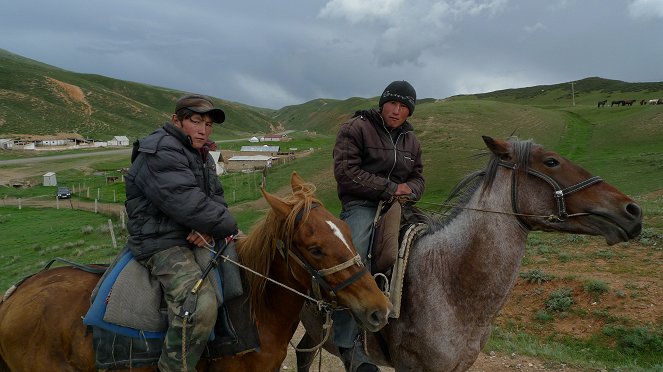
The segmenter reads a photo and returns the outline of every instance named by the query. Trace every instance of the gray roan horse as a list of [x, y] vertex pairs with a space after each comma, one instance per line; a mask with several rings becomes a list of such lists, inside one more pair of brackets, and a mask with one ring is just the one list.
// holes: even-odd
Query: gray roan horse
[[[485, 172], [474, 189], [467, 190], [460, 203], [465, 207], [447, 222], [432, 226], [429, 232], [419, 239], [411, 251], [404, 284], [401, 314], [378, 333], [368, 335], [369, 353], [379, 365], [391, 365], [398, 371], [465, 371], [474, 363], [489, 336], [492, 322], [504, 304], [518, 275], [528, 233], [534, 230], [551, 231], [604, 236], [609, 245], [633, 239], [641, 232], [642, 209], [630, 198], [612, 186], [561, 156], [529, 141], [504, 141], [482, 137], [492, 154]], [[315, 346], [321, 335], [320, 322], [310, 313], [302, 313], [302, 321], [308, 331], [297, 347], [302, 348]], [[299, 371], [306, 371], [314, 354], [299, 352], [298, 357]], [[338, 355], [337, 350], [327, 342], [326, 349]], [[480, 210], [507, 212], [503, 213], [487, 213]]]

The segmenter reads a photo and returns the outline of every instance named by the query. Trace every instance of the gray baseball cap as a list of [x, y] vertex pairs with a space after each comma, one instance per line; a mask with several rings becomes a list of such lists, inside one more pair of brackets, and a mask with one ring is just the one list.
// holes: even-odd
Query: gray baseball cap
[[222, 123], [225, 119], [225, 114], [223, 110], [214, 106], [210, 98], [206, 96], [197, 94], [189, 94], [182, 97], [177, 100], [175, 112], [179, 111], [180, 109], [185, 108], [200, 114], [210, 114], [214, 123]]

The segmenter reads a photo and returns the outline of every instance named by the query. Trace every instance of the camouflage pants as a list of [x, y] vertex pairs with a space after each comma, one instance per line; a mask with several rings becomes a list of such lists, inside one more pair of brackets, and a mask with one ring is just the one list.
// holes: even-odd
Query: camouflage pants
[[186, 322], [182, 312], [182, 308], [197, 280], [201, 277], [202, 271], [194, 256], [192, 248], [176, 246], [154, 254], [142, 263], [161, 284], [168, 307], [168, 314], [169, 324], [158, 366], [161, 371], [195, 371], [195, 367], [203, 352], [215, 323], [217, 315], [217, 302], [213, 287], [207, 278], [195, 296], [194, 310]]

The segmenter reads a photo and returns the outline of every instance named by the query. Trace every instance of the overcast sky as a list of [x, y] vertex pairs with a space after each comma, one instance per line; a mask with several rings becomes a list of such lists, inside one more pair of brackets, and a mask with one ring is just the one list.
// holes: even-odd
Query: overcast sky
[[75, 72], [88, 73], [204, 94], [261, 107], [278, 108], [319, 98], [373, 97], [379, 95], [387, 84], [394, 80], [409, 80], [416, 89], [419, 97], [443, 98], [457, 94], [488, 92], [501, 89], [567, 82], [593, 76], [632, 82], [663, 81], [663, 0], [233, 0], [199, 0], [193, 1], [157, 0], [3, 0], [0, 15], [0, 47], [16, 54]]

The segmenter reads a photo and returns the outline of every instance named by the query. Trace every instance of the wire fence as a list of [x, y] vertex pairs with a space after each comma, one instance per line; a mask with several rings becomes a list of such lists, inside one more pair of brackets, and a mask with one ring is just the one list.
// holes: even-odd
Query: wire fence
[[17, 198], [2, 198], [2, 207], [15, 207], [19, 209], [26, 207], [38, 207], [60, 209], [66, 209], [83, 210], [115, 217], [121, 220], [123, 226], [126, 216], [126, 211], [123, 203], [116, 203], [100, 202], [97, 200], [90, 201], [75, 197], [64, 199], [59, 199], [54, 196], [52, 197], [38, 196], [37, 197]]

